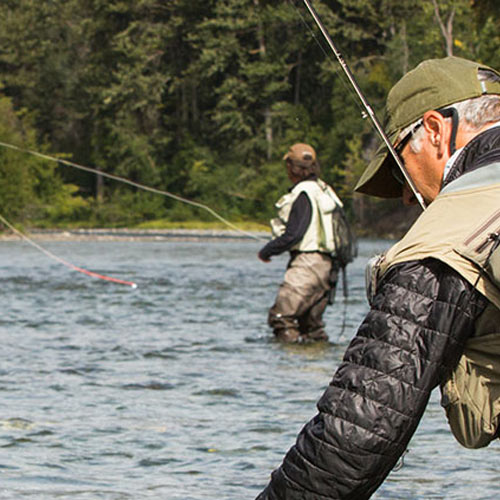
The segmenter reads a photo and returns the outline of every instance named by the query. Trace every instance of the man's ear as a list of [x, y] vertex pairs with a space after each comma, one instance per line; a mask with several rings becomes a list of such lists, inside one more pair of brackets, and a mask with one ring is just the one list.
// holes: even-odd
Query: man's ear
[[423, 116], [423, 125], [428, 135], [428, 138], [432, 146], [436, 147], [438, 157], [442, 157], [448, 149], [448, 145], [450, 140], [451, 129], [448, 125], [444, 117], [437, 111], [432, 110], [426, 112]]

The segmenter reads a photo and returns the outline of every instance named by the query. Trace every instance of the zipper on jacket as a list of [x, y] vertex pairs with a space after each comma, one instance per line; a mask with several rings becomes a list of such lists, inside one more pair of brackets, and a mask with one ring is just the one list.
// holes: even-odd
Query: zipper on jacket
[[[496, 222], [500, 217], [500, 208], [483, 224], [476, 230], [465, 240], [464, 245], [468, 246], [482, 233], [490, 226]], [[500, 226], [497, 226], [496, 232], [500, 231]], [[486, 241], [489, 239], [490, 235], [495, 233], [489, 233], [488, 238], [487, 236]], [[481, 243], [485, 243], [484, 239]]]
[[491, 250], [493, 251], [499, 245], [500, 241], [500, 228], [495, 232], [489, 233], [487, 238], [481, 242], [479, 246], [474, 250], [478, 253], [479, 253], [483, 252], [489, 244], [493, 242], [495, 247]]

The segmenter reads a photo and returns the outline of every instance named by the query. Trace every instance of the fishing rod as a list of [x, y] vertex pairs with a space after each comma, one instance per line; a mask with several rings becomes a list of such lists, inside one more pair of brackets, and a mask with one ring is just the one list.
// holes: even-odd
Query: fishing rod
[[303, 0], [303, 2], [333, 53], [340, 64], [350, 83], [354, 89], [363, 106], [371, 120], [375, 128], [384, 142], [413, 193], [423, 210], [425, 210], [426, 206], [422, 196], [418, 191], [413, 181], [409, 175], [402, 161], [388, 137], [383, 128], [361, 90], [354, 77], [349, 67], [345, 61], [341, 53], [334, 43], [317, 13], [311, 4], [310, 0]]

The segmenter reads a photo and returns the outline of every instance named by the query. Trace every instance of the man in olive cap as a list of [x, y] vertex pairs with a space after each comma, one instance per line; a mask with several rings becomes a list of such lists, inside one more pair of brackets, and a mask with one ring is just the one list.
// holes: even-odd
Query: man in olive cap
[[423, 414], [432, 390], [441, 384], [442, 399], [452, 432], [462, 445], [473, 448], [486, 446], [498, 436], [500, 405], [500, 245], [500, 74], [487, 66], [455, 57], [424, 61], [392, 87], [387, 99], [385, 124], [388, 137], [404, 164], [404, 175], [385, 146], [381, 147], [359, 181], [356, 189], [363, 193], [383, 197], [402, 197], [406, 204], [421, 199], [426, 208], [407, 234], [379, 260], [371, 275], [370, 310], [347, 349], [343, 361], [317, 405], [319, 412], [302, 430], [259, 500], [296, 499], [368, 499], [381, 484], [404, 452]]
[[277, 339], [288, 343], [322, 341], [328, 340], [322, 317], [329, 300], [331, 289], [335, 287], [337, 276], [337, 267], [332, 256], [335, 249], [332, 226], [332, 214], [337, 204], [342, 205], [332, 188], [319, 178], [320, 169], [315, 150], [308, 144], [298, 143], [293, 145], [283, 157], [289, 178], [293, 185], [289, 192], [280, 198], [276, 205], [278, 217], [270, 221], [274, 238], [261, 249], [258, 255], [263, 262], [269, 262], [272, 256], [290, 252], [290, 258], [283, 282], [280, 287], [274, 305], [269, 309], [268, 321]]

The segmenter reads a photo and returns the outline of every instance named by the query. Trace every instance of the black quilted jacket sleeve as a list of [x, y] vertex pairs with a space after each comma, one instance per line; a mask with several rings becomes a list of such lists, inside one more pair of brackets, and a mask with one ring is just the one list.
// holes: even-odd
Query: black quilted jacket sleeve
[[305, 425], [280, 467], [274, 472], [267, 488], [258, 496], [258, 500], [311, 500], [344, 499], [360, 500], [369, 498], [389, 473], [405, 450], [423, 414], [431, 392], [439, 383], [457, 361], [463, 349], [464, 343], [473, 331], [474, 321], [487, 304], [486, 299], [452, 269], [436, 260], [429, 259], [396, 265], [387, 272], [379, 286], [370, 311], [349, 346], [342, 362], [318, 403], [319, 413]]

